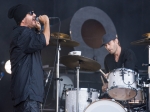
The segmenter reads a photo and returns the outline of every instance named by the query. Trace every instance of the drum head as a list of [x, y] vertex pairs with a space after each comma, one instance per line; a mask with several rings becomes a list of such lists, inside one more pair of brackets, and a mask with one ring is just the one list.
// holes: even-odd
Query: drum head
[[137, 93], [136, 89], [132, 88], [128, 88], [116, 87], [117, 88], [109, 89], [108, 92], [109, 96], [114, 99], [117, 100], [122, 100], [120, 101], [129, 100], [133, 98], [137, 95]]
[[84, 112], [126, 112], [126, 110], [118, 103], [114, 101], [108, 100], [100, 100], [95, 102], [94, 102], [86, 108]]

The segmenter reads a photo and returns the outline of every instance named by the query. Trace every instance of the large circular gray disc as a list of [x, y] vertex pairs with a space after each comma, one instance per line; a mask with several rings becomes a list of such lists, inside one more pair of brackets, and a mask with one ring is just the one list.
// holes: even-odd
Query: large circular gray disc
[[80, 43], [80, 45], [74, 48], [76, 51], [80, 51], [82, 52], [81, 55], [84, 56], [94, 59], [99, 63], [100, 63], [101, 67], [104, 68], [104, 58], [108, 53], [104, 47], [101, 47], [102, 43], [102, 36], [106, 33], [115, 33], [116, 35], [116, 30], [114, 25], [112, 21], [108, 15], [103, 11], [102, 10], [95, 7], [89, 6], [85, 7], [84, 7], [78, 10], [73, 16], [70, 23], [70, 35], [72, 39], [72, 40], [76, 41]]

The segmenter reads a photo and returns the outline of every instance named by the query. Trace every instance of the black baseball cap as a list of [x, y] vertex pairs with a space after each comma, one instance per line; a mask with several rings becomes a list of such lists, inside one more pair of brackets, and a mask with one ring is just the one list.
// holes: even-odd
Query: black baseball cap
[[102, 45], [100, 46], [103, 46], [112, 40], [116, 39], [117, 38], [117, 34], [113, 33], [107, 33], [103, 35], [102, 40]]

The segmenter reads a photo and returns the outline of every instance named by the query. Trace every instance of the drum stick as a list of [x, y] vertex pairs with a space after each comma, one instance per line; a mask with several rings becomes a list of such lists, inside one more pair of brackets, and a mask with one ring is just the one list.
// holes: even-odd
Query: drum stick
[[100, 68], [99, 70], [103, 75], [107, 80], [106, 75]]
[[101, 79], [104, 86], [105, 84], [105, 83], [102, 76], [101, 75]]

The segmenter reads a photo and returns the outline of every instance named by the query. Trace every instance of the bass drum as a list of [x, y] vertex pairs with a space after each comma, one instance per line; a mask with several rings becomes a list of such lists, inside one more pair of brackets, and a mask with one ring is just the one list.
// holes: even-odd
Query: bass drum
[[115, 101], [111, 100], [98, 100], [100, 101], [96, 101], [91, 104], [86, 108], [84, 112], [127, 112], [125, 108], [124, 110], [124, 107], [119, 103]]

